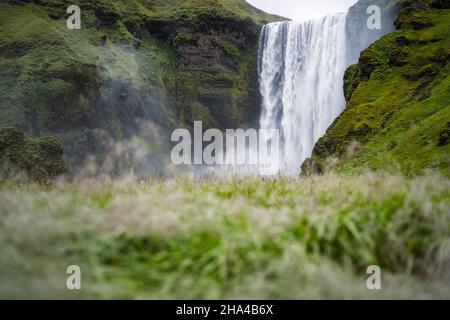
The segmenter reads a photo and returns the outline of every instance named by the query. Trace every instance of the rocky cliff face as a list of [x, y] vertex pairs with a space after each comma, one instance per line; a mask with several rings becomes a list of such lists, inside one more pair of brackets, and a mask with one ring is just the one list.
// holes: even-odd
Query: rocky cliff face
[[257, 49], [260, 26], [264, 23], [281, 19], [264, 13], [250, 6], [243, 0], [195, 0], [109, 1], [103, 0], [77, 1], [82, 11], [82, 30], [68, 30], [66, 26], [66, 4], [56, 0], [25, 1], [1, 0], [0, 6], [0, 127], [13, 126], [36, 137], [51, 135], [60, 141], [72, 164], [77, 165], [87, 154], [100, 154], [105, 151], [104, 136], [119, 140], [140, 134], [143, 123], [150, 123], [164, 134], [153, 135], [149, 144], [156, 145], [168, 142], [172, 128], [191, 126], [194, 120], [202, 120], [205, 126], [222, 128], [254, 125], [258, 118], [259, 98], [257, 75]]
[[312, 158], [303, 164], [303, 173], [320, 172], [331, 166], [343, 171], [353, 171], [363, 167], [415, 174], [419, 173], [426, 169], [437, 169], [449, 175], [450, 161], [450, 146], [448, 142], [450, 111], [450, 5], [448, 1], [438, 1], [398, 1], [394, 3], [402, 8], [395, 23], [397, 30], [379, 40], [362, 52], [358, 64], [351, 66], [346, 72], [344, 89], [347, 102], [346, 108], [315, 146]]

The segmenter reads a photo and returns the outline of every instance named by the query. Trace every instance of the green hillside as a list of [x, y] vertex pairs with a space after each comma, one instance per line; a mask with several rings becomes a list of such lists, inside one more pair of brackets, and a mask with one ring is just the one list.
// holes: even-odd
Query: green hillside
[[312, 167], [313, 171], [324, 171], [329, 166], [336, 166], [338, 170], [352, 172], [359, 168], [367, 167], [411, 174], [417, 174], [426, 169], [436, 169], [448, 175], [450, 166], [450, 14], [448, 1], [430, 1], [429, 4], [419, 1], [405, 1], [396, 23], [397, 31], [386, 36], [373, 44], [362, 53], [358, 64], [350, 67], [345, 74], [345, 93], [347, 100], [347, 107], [315, 147], [312, 162], [308, 160], [304, 165], [305, 172]]
[[150, 122], [166, 134], [154, 137], [150, 143], [168, 142], [171, 128], [192, 125], [192, 120], [204, 120], [205, 126], [234, 127], [258, 120], [259, 98], [257, 75], [258, 34], [262, 23], [282, 19], [264, 13], [248, 5], [244, 0], [148, 1], [144, 0], [126, 1], [73, 1], [80, 5], [82, 14], [82, 30], [69, 30], [66, 26], [66, 2], [56, 0], [36, 1], [3, 1], [0, 6], [0, 127], [13, 126], [35, 137], [52, 135], [61, 142], [71, 164], [76, 165], [88, 154], [102, 154], [104, 150], [103, 135], [109, 136], [116, 140], [128, 138], [141, 131], [142, 122]]

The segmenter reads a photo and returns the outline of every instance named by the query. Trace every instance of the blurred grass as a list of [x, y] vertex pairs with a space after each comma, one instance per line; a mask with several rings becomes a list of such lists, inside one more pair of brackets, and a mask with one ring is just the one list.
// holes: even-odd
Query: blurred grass
[[[450, 298], [450, 181], [445, 177], [431, 173], [415, 178], [367, 172], [357, 176], [329, 174], [319, 177], [267, 180], [254, 178], [244, 179], [194, 181], [186, 178], [140, 182], [128, 177], [117, 181], [85, 180], [78, 182], [61, 182], [51, 188], [29, 185], [2, 184], [0, 191], [0, 298], [123, 298], [128, 299], [209, 298], [299, 299], [402, 298]], [[65, 289], [66, 267], [73, 264], [80, 265], [82, 272], [82, 290], [74, 292]], [[369, 291], [366, 287], [366, 268], [373, 263], [382, 268], [382, 291]]]

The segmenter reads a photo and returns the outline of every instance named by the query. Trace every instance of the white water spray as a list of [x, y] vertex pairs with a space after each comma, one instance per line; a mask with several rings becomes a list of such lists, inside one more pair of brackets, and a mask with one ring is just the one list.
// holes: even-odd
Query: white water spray
[[350, 63], [356, 62], [356, 57], [348, 57], [346, 49], [346, 14], [328, 15], [321, 19], [304, 22], [278, 22], [269, 24], [263, 27], [260, 40], [259, 71], [260, 88], [263, 100], [260, 127], [264, 129], [280, 129], [281, 134], [280, 159], [280, 170], [283, 175], [299, 175], [301, 163], [310, 156], [315, 144], [345, 107], [345, 100], [343, 90], [343, 79], [345, 70]]

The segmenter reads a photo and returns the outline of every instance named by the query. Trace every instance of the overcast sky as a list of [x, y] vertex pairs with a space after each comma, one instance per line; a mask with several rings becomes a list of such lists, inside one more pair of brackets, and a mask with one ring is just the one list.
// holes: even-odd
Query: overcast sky
[[303, 21], [310, 19], [317, 18], [333, 13], [346, 12], [351, 6], [357, 2], [357, 0], [247, 0], [247, 2], [260, 9], [269, 13], [277, 14], [294, 20]]

